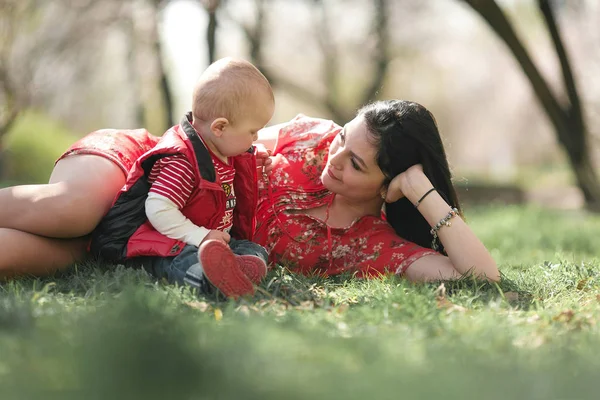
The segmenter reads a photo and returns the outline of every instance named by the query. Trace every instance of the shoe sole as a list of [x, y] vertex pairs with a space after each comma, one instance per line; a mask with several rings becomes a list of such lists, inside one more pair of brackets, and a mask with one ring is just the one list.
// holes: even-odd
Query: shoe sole
[[255, 284], [259, 284], [266, 275], [267, 271], [267, 266], [263, 259], [258, 256], [250, 255], [237, 255], [236, 258], [238, 265], [240, 269], [248, 278], [251, 281]]
[[236, 260], [236, 257], [225, 243], [215, 240], [209, 240], [201, 245], [198, 254], [199, 260], [202, 265], [205, 276], [210, 282], [214, 286], [226, 296], [234, 298], [254, 293], [254, 287], [252, 283], [241, 270]]

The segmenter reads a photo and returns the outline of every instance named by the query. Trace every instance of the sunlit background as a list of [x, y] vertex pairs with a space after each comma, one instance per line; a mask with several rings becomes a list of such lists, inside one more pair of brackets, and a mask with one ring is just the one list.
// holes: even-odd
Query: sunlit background
[[[6, 184], [43, 181], [48, 177], [53, 159], [77, 138], [95, 129], [145, 127], [159, 136], [189, 109], [193, 84], [210, 60], [207, 34], [211, 15], [216, 24], [213, 57], [236, 56], [255, 62], [271, 80], [276, 92], [276, 112], [271, 123], [284, 122], [299, 113], [332, 119], [343, 125], [363, 103], [376, 99], [399, 98], [420, 102], [432, 111], [438, 121], [458, 185], [465, 200], [518, 202], [531, 201], [561, 208], [581, 207], [585, 201], [555, 128], [512, 52], [485, 20], [466, 0], [131, 0], [2, 0], [0, 51], [2, 163], [1, 180]], [[598, 164], [598, 142], [600, 135], [600, 1], [550, 1], [570, 63], [584, 114], [586, 141], [594, 166]], [[497, 1], [558, 102], [567, 109], [571, 101], [565, 89], [561, 66], [537, 1], [529, 0]]]

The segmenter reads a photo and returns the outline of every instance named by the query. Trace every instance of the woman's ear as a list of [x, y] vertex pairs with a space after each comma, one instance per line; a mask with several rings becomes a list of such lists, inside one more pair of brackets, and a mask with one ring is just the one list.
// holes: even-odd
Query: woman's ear
[[395, 178], [392, 179], [387, 188], [385, 199], [385, 203], [393, 203], [405, 196], [400, 189], [400, 181], [402, 178], [402, 174], [398, 174]]
[[225, 128], [229, 125], [229, 121], [225, 118], [221, 117], [217, 118], [211, 123], [210, 128], [211, 132], [217, 137], [221, 137]]

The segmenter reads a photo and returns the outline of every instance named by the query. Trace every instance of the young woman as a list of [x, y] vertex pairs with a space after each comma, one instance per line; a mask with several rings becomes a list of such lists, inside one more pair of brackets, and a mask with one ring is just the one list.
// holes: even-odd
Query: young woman
[[460, 216], [460, 210], [439, 132], [432, 114], [422, 106], [413, 102], [392, 100], [373, 103], [360, 110], [356, 118], [342, 128], [329, 121], [300, 116], [289, 123], [278, 127], [278, 140], [273, 159], [264, 178], [259, 196], [258, 217], [255, 241], [264, 245], [270, 253], [270, 261], [284, 263], [302, 273], [317, 273], [331, 275], [350, 271], [362, 277], [390, 273], [401, 274], [414, 281], [455, 279], [469, 273], [494, 281], [499, 279], [499, 271], [489, 253]]

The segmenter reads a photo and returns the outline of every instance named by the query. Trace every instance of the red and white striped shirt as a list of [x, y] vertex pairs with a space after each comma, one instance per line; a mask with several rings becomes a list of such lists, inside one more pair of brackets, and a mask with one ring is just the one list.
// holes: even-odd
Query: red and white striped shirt
[[192, 164], [182, 155], [175, 155], [161, 158], [156, 161], [149, 175], [148, 180], [151, 185], [149, 192], [163, 196], [175, 203], [179, 209], [183, 208], [189, 199], [192, 191], [196, 184]]
[[[186, 204], [196, 184], [192, 164], [182, 155], [175, 155], [161, 158], [156, 161], [149, 175], [148, 180], [151, 185], [149, 192], [162, 196], [173, 202], [179, 209], [183, 208]], [[229, 232], [233, 223], [233, 213], [236, 203], [236, 199], [233, 184], [235, 176], [235, 170], [232, 165], [232, 160], [227, 164], [211, 154], [212, 161], [226, 196], [226, 209], [221, 221], [217, 229], [222, 231]]]

